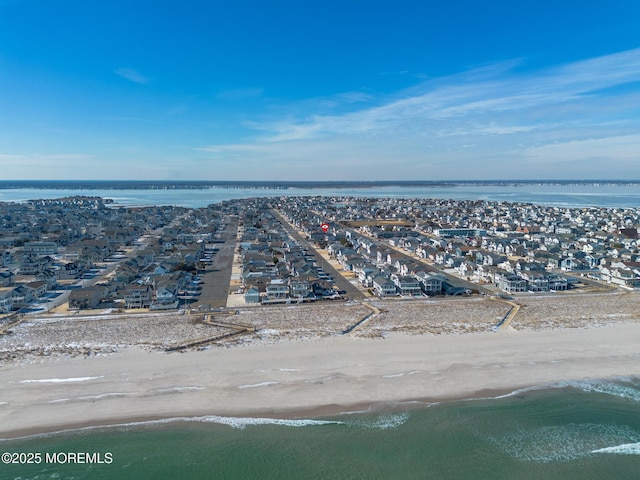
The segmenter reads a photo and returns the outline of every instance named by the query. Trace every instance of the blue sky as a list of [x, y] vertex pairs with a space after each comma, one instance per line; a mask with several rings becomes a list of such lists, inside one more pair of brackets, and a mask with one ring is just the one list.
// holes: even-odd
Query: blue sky
[[407, 179], [640, 179], [640, 4], [637, 0], [581, 1], [314, 1], [154, 2], [148, 1], [0, 0], [0, 179], [402, 180]]

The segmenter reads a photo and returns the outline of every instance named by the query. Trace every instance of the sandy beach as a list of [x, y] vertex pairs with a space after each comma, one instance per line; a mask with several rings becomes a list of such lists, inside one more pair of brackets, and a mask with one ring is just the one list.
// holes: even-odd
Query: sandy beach
[[[381, 312], [360, 330], [348, 335], [339, 335], [344, 323], [356, 321], [369, 310], [362, 305], [342, 306], [346, 319], [328, 307], [259, 309], [232, 317], [247, 323], [266, 323], [247, 339], [169, 354], [157, 347], [174, 341], [177, 329], [183, 337], [200, 337], [209, 326], [185, 323], [172, 316], [151, 317], [139, 322], [155, 322], [164, 333], [164, 340], [156, 338], [153, 328], [143, 329], [148, 324], [130, 325], [140, 342], [133, 341], [129, 331], [112, 328], [124, 319], [80, 320], [87, 326], [81, 335], [96, 342], [38, 355], [37, 350], [4, 359], [0, 371], [0, 439], [82, 426], [120, 423], [133, 420], [208, 415], [235, 416], [297, 416], [335, 413], [365, 406], [415, 400], [430, 402], [509, 392], [520, 388], [564, 381], [640, 375], [640, 319], [635, 310], [637, 295], [582, 297], [583, 310], [574, 306], [570, 317], [559, 297], [531, 298], [511, 328], [494, 332], [488, 328], [507, 310], [503, 304], [487, 301], [443, 301], [429, 314], [424, 313], [429, 304], [413, 303], [379, 304]], [[31, 346], [40, 328], [69, 348], [69, 335], [79, 329], [67, 318], [22, 324], [0, 342], [0, 348], [11, 348], [11, 342]], [[444, 312], [456, 312], [465, 328], [438, 328]], [[322, 322], [312, 316], [324, 312]], [[590, 310], [592, 304], [601, 306], [595, 313]], [[589, 321], [589, 315], [599, 316], [599, 321]], [[313, 330], [306, 322], [324, 327]], [[287, 323], [290, 335], [281, 333]], [[111, 339], [100, 337], [101, 328]], [[608, 300], [614, 312], [608, 313]]]

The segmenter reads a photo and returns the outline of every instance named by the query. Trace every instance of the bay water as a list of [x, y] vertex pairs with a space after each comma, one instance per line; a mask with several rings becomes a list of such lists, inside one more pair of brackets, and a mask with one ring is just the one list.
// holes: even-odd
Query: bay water
[[466, 184], [453, 186], [431, 187], [417, 187], [395, 186], [360, 188], [299, 188], [291, 187], [286, 189], [244, 188], [226, 188], [220, 187], [200, 189], [77, 189], [3, 188], [0, 181], [0, 201], [11, 202], [19, 202], [34, 199], [47, 199], [78, 195], [95, 196], [112, 199], [117, 206], [172, 205], [194, 208], [203, 207], [226, 200], [256, 197], [287, 196], [346, 196], [376, 198], [403, 198], [501, 201], [531, 203], [550, 206], [575, 207], [599, 207], [624, 208], [640, 206], [640, 184], [623, 185], [619, 184], [538, 184], [516, 185], [484, 185]]

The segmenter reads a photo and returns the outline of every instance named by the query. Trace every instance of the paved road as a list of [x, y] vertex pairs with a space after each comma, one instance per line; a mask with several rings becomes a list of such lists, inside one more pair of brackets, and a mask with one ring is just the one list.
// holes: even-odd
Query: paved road
[[[381, 241], [368, 235], [358, 232], [357, 234], [368, 238], [372, 240], [382, 247], [390, 249], [394, 251], [406, 259], [419, 263], [424, 266], [426, 270], [441, 275], [445, 278], [446, 282], [453, 286], [477, 291], [480, 293], [490, 295], [498, 293], [496, 292], [503, 293], [498, 290], [486, 285], [479, 285], [448, 273], [438, 266], [432, 265], [417, 257], [412, 256], [408, 254], [403, 250], [392, 246], [387, 242]], [[352, 229], [345, 223], [329, 219], [323, 216], [319, 212], [313, 211], [327, 222], [339, 223], [345, 228]]]
[[213, 256], [213, 263], [208, 266], [205, 274], [200, 276], [204, 282], [200, 296], [194, 306], [203, 305], [207, 305], [211, 307], [225, 307], [227, 302], [231, 277], [234, 252], [236, 246], [238, 226], [238, 221], [237, 217], [229, 217], [223, 236], [224, 243], [216, 243], [211, 245], [220, 250]]
[[346, 292], [345, 298], [350, 299], [362, 299], [367, 298], [360, 290], [344, 277], [328, 262], [320, 255], [309, 241], [305, 239], [275, 210], [272, 211], [277, 215], [285, 229], [297, 243], [300, 246], [313, 255], [316, 262], [326, 273], [332, 277], [337, 288]]

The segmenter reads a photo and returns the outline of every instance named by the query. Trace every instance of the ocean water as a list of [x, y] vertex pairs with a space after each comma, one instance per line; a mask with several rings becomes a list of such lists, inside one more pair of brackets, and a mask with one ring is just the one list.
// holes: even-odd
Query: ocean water
[[112, 462], [100, 464], [41, 463], [37, 465], [0, 465], [0, 479], [239, 479], [475, 479], [636, 479], [640, 477], [640, 378], [626, 378], [610, 381], [572, 382], [518, 391], [500, 397], [424, 405], [417, 403], [387, 405], [370, 411], [316, 419], [281, 420], [214, 417], [170, 420], [81, 430], [0, 442], [0, 451], [55, 454], [59, 460], [68, 452], [108, 453]]

